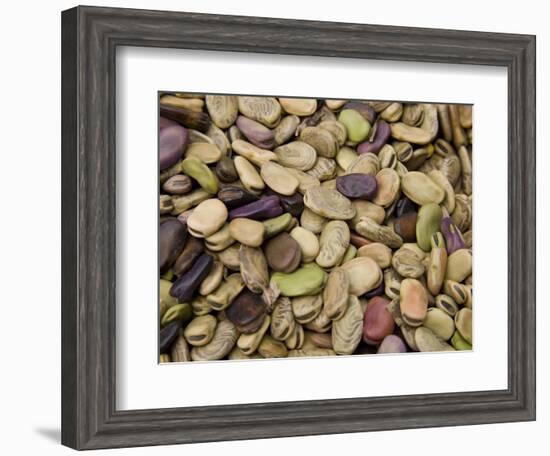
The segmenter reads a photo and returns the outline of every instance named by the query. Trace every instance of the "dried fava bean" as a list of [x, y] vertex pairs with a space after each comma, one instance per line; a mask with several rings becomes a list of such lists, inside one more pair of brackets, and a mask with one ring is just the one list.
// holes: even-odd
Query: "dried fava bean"
[[231, 321], [226, 319], [219, 322], [216, 327], [214, 335], [210, 342], [203, 346], [199, 347], [194, 347], [191, 351], [191, 357], [193, 361], [198, 361], [219, 360], [228, 355], [235, 345], [238, 337], [238, 331]]
[[185, 195], [177, 196], [172, 196], [172, 203], [174, 207], [172, 214], [175, 215], [179, 215], [197, 205], [203, 201], [212, 197], [212, 195], [202, 189], [197, 189]]
[[291, 300], [292, 310], [297, 322], [301, 324], [305, 324], [314, 320], [320, 313], [323, 307], [323, 297], [318, 293], [317, 295], [311, 295], [295, 297]]
[[295, 193], [299, 185], [298, 180], [281, 165], [271, 162], [267, 162], [262, 165], [260, 172], [260, 174], [265, 183], [273, 190], [283, 195], [291, 195]]
[[323, 181], [331, 179], [335, 176], [336, 172], [336, 162], [332, 159], [326, 158], [319, 155], [314, 165], [311, 169], [305, 173], [320, 181]]
[[320, 127], [305, 127], [300, 134], [300, 141], [307, 143], [315, 149], [319, 157], [331, 158], [335, 157], [339, 147], [338, 142], [334, 135], [327, 130]]
[[192, 318], [192, 310], [190, 304], [185, 303], [174, 305], [168, 308], [161, 319], [161, 326], [165, 326], [175, 321], [185, 322]]
[[472, 255], [470, 251], [466, 249], [459, 249], [448, 256], [445, 278], [451, 280], [458, 282], [462, 282], [469, 276], [472, 274]]
[[265, 188], [265, 184], [254, 166], [245, 158], [241, 156], [234, 157], [234, 164], [241, 182], [246, 189], [250, 192], [255, 193], [261, 192]]
[[239, 177], [233, 161], [230, 157], [222, 157], [216, 165], [215, 170], [216, 175], [221, 182], [228, 183], [235, 182]]
[[376, 195], [378, 187], [376, 179], [368, 174], [354, 173], [338, 177], [336, 180], [336, 187], [338, 191], [348, 198], [358, 198], [370, 200]]
[[447, 252], [442, 234], [438, 232], [431, 236], [431, 247], [430, 257], [427, 274], [427, 285], [428, 289], [432, 295], [437, 295], [441, 288], [446, 275], [447, 263]]
[[[357, 248], [352, 244], [350, 244], [347, 249], [344, 255], [340, 264], [344, 264], [344, 263], [353, 259], [357, 256]], [[351, 236], [350, 234], [350, 238], [351, 240]]]
[[283, 341], [285, 340], [293, 333], [296, 323], [292, 312], [291, 301], [288, 297], [280, 297], [275, 301], [271, 317], [271, 334], [276, 340]]
[[265, 231], [264, 235], [264, 239], [269, 239], [286, 230], [290, 227], [293, 220], [291, 213], [285, 213], [280, 216], [265, 220], [262, 222], [264, 226]]
[[229, 229], [229, 224], [225, 223], [222, 228], [204, 240], [206, 248], [214, 252], [219, 252], [224, 250], [231, 246], [236, 240], [231, 236]]
[[204, 143], [194, 143], [189, 145], [186, 149], [185, 153], [185, 157], [195, 157], [207, 164], [217, 163], [222, 157], [222, 153], [220, 149], [214, 144]]
[[183, 335], [179, 335], [176, 339], [172, 344], [170, 351], [170, 357], [172, 362], [186, 362], [191, 361], [190, 351], [187, 343]]
[[301, 226], [312, 233], [319, 234], [328, 221], [328, 219], [317, 214], [311, 210], [306, 207], [302, 213], [300, 220]]
[[392, 248], [399, 248], [403, 243], [402, 239], [390, 226], [381, 225], [377, 223], [369, 217], [362, 217], [355, 227], [355, 230], [360, 234], [364, 236], [368, 239], [375, 242], [380, 242]]
[[395, 252], [392, 258], [392, 266], [401, 276], [409, 278], [419, 278], [424, 274], [425, 270], [424, 259], [426, 254], [415, 244], [409, 243], [404, 245]]
[[371, 153], [366, 153], [361, 155], [360, 155], [350, 164], [346, 170], [346, 174], [357, 173], [362, 173], [374, 176], [379, 172], [380, 168], [380, 162], [377, 156]]
[[323, 293], [324, 310], [328, 318], [332, 320], [337, 320], [343, 316], [348, 306], [349, 288], [349, 278], [347, 272], [341, 268], [337, 268], [332, 270], [328, 277]]
[[161, 171], [166, 169], [172, 166], [178, 162], [182, 156], [188, 140], [188, 134], [186, 129], [178, 124], [174, 124], [165, 128], [162, 128], [159, 133], [159, 166]]
[[317, 237], [310, 231], [305, 229], [300, 226], [298, 226], [289, 233], [292, 237], [298, 244], [302, 253], [302, 261], [305, 263], [309, 263], [315, 259], [319, 253], [319, 241]]
[[211, 312], [212, 312], [212, 308], [208, 302], [205, 296], [197, 296], [191, 301], [191, 305], [193, 310], [194, 315], [198, 316], [203, 315], [205, 315]]
[[249, 192], [243, 188], [235, 186], [227, 186], [218, 191], [217, 198], [223, 202], [228, 209], [232, 209], [248, 204], [252, 202], [258, 201], [259, 198], [253, 194]]
[[318, 316], [314, 319], [305, 325], [305, 328], [314, 332], [321, 333], [325, 333], [331, 330], [332, 326], [332, 320], [329, 319], [323, 308]]
[[325, 225], [322, 232], [319, 240], [320, 248], [319, 253], [315, 260], [319, 266], [326, 268], [330, 268], [340, 263], [346, 251], [350, 241], [350, 231], [348, 226], [345, 222], [338, 220], [332, 220]]
[[188, 193], [192, 188], [192, 183], [190, 178], [185, 175], [179, 174], [171, 177], [163, 183], [162, 187], [164, 191], [170, 194], [182, 195]]
[[350, 226], [353, 230], [359, 222], [362, 217], [368, 217], [375, 221], [378, 224], [383, 224], [385, 217], [385, 212], [383, 208], [379, 206], [368, 201], [360, 200], [354, 200], [352, 203], [356, 211], [356, 215], [350, 220]]
[[218, 261], [214, 261], [210, 272], [201, 283], [199, 290], [199, 295], [206, 296], [214, 291], [220, 284], [223, 278], [224, 267], [222, 263]]
[[295, 270], [300, 265], [301, 259], [301, 249], [298, 243], [287, 233], [283, 232], [266, 242], [264, 249], [268, 264], [275, 271], [289, 273]]
[[471, 345], [472, 343], [472, 310], [468, 308], [463, 308], [455, 315], [454, 320], [457, 330], [467, 343]]
[[261, 296], [251, 292], [247, 289], [244, 289], [232, 302], [229, 307], [225, 309], [225, 315], [235, 326], [241, 333], [252, 333], [257, 331], [261, 326], [267, 311], [267, 307]]
[[213, 315], [206, 315], [195, 317], [186, 327], [184, 331], [184, 337], [189, 344], [195, 346], [202, 346], [207, 344], [212, 340], [217, 324], [217, 320]]
[[215, 175], [206, 164], [196, 157], [189, 157], [182, 161], [181, 166], [182, 170], [189, 176], [196, 180], [202, 188], [205, 191], [213, 195], [217, 193], [218, 189], [218, 183]]
[[416, 329], [414, 337], [415, 338], [415, 342], [420, 352], [450, 351], [454, 351], [454, 348], [450, 345], [428, 328], [421, 326]]
[[380, 120], [374, 124], [373, 131], [369, 140], [362, 143], [357, 147], [357, 151], [361, 154], [366, 153], [371, 153], [378, 154], [382, 148], [388, 140], [391, 134], [391, 129], [388, 123], [383, 120]]
[[188, 231], [194, 236], [202, 238], [210, 236], [218, 231], [225, 223], [228, 217], [228, 212], [226, 207], [219, 199], [209, 199], [199, 204], [187, 220]]
[[279, 102], [284, 110], [289, 114], [293, 114], [299, 116], [307, 116], [311, 115], [316, 111], [317, 107], [317, 99], [297, 98], [279, 98]]
[[401, 180], [401, 187], [406, 196], [419, 205], [423, 205], [433, 203], [438, 204], [442, 202], [445, 196], [445, 192], [436, 183], [423, 173], [418, 171], [413, 171], [406, 173]]
[[346, 171], [347, 171], [350, 165], [355, 162], [358, 157], [358, 155], [356, 151], [350, 147], [345, 146], [340, 148], [335, 158], [336, 161], [339, 167]]
[[415, 212], [408, 212], [396, 218], [393, 225], [395, 231], [398, 235], [402, 237], [405, 242], [416, 242], [416, 230], [417, 218], [418, 214]]
[[435, 303], [436, 307], [444, 312], [451, 317], [455, 316], [459, 309], [459, 307], [453, 299], [449, 296], [442, 294], [435, 296]]
[[244, 283], [248, 289], [255, 293], [264, 293], [269, 286], [269, 275], [267, 261], [262, 250], [258, 248], [249, 247], [245, 245], [241, 245], [239, 253], [240, 267], [240, 273]]
[[379, 346], [376, 354], [395, 353], [407, 353], [407, 347], [404, 341], [399, 336], [391, 334], [385, 337]]
[[258, 352], [265, 358], [276, 358], [285, 357], [288, 355], [288, 351], [284, 343], [276, 340], [272, 337], [267, 334], [265, 334], [258, 348]]
[[287, 144], [282, 145], [276, 148], [273, 152], [276, 154], [278, 163], [286, 167], [306, 171], [310, 170], [315, 165], [317, 158], [317, 152], [312, 146], [305, 142], [301, 141], [294, 141]]
[[441, 204], [446, 209], [448, 213], [453, 213], [455, 206], [455, 193], [453, 188], [445, 175], [441, 171], [434, 169], [427, 173], [428, 177], [444, 190], [445, 196]]
[[229, 224], [229, 231], [231, 236], [242, 244], [252, 247], [258, 247], [262, 245], [264, 239], [265, 227], [261, 222], [246, 218], [234, 218]]
[[408, 125], [402, 122], [397, 122], [390, 125], [392, 135], [395, 139], [421, 145], [427, 144], [433, 141], [437, 135], [439, 123], [438, 123], [437, 109], [434, 105], [426, 104], [422, 104], [424, 112], [422, 123], [417, 127]]
[[284, 342], [288, 350], [293, 350], [302, 348], [305, 338], [303, 327], [300, 324], [296, 323], [292, 332]]
[[388, 310], [387, 307], [390, 302], [387, 298], [378, 296], [369, 300], [364, 315], [362, 333], [363, 331], [363, 339], [365, 343], [376, 345], [380, 343], [386, 336], [393, 333], [395, 325], [394, 319]]
[[213, 257], [205, 253], [204, 252], [194, 263], [192, 268], [187, 272], [179, 277], [173, 284], [170, 290], [170, 295], [177, 298], [180, 303], [190, 301], [196, 290], [204, 279], [209, 273], [213, 264]]
[[199, 239], [192, 237], [190, 237], [187, 241], [181, 253], [176, 260], [172, 268], [173, 271], [176, 276], [179, 276], [189, 270], [194, 262], [198, 257], [204, 250], [204, 246], [203, 242]]
[[321, 184], [318, 178], [310, 175], [300, 170], [291, 168], [287, 168], [287, 171], [293, 175], [299, 182], [298, 191], [303, 194], [307, 191], [308, 188], [318, 186]]
[[256, 220], [264, 220], [278, 216], [282, 214], [283, 210], [280, 204], [280, 199], [276, 196], [266, 196], [268, 197], [263, 197], [259, 200], [239, 207], [231, 210], [229, 213], [229, 220], [239, 217], [249, 218]]
[[309, 341], [314, 345], [319, 348], [326, 349], [333, 349], [332, 339], [332, 335], [327, 333], [319, 333], [311, 332], [308, 336]]
[[224, 250], [223, 250], [217, 254], [219, 261], [223, 263], [225, 267], [233, 271], [239, 271], [240, 267], [239, 254], [240, 247], [240, 243], [236, 242]]
[[237, 345], [242, 351], [246, 355], [252, 355], [258, 348], [264, 336], [268, 330], [270, 326], [271, 318], [267, 315], [266, 315], [259, 329], [253, 333], [245, 334], [240, 335], [237, 341]]
[[416, 227], [416, 237], [418, 246], [423, 250], [427, 252], [431, 251], [431, 239], [433, 235], [439, 231], [442, 218], [442, 211], [439, 205], [431, 203], [424, 205], [419, 209]]
[[271, 280], [279, 290], [283, 296], [293, 297], [316, 294], [320, 292], [326, 280], [327, 273], [315, 263], [305, 265], [291, 273], [285, 273], [277, 272], [273, 274]]
[[251, 143], [263, 149], [271, 149], [275, 144], [274, 136], [272, 131], [260, 123], [243, 116], [238, 116], [236, 120], [236, 125]]
[[397, 122], [401, 117], [403, 111], [403, 107], [402, 103], [393, 102], [380, 113], [380, 118], [381, 118], [390, 122]]
[[276, 98], [267, 97], [239, 96], [238, 99], [238, 104], [239, 110], [244, 116], [257, 121], [270, 128], [275, 127], [279, 122], [281, 115], [281, 107]]
[[181, 320], [176, 320], [166, 326], [160, 330], [159, 343], [159, 351], [162, 355], [162, 353], [168, 353], [172, 345], [178, 336], [182, 324]]
[[379, 286], [383, 278], [382, 270], [380, 268], [374, 260], [368, 257], [358, 257], [347, 262], [340, 267], [346, 271], [350, 280], [349, 293], [356, 295], [361, 295]]
[[321, 122], [317, 125], [321, 128], [326, 130], [332, 134], [335, 138], [338, 146], [342, 146], [345, 144], [347, 137], [347, 131], [345, 126], [341, 123], [335, 120], [325, 120]]
[[371, 126], [369, 122], [355, 109], [343, 109], [338, 116], [338, 121], [345, 125], [347, 132], [348, 139], [354, 143], [357, 143], [365, 140], [368, 136]]
[[399, 194], [400, 188], [400, 178], [396, 171], [390, 168], [383, 168], [376, 174], [377, 192], [374, 198], [372, 199], [373, 203], [383, 207], [387, 207], [393, 203]]
[[292, 115], [288, 115], [282, 118], [282, 119], [275, 129], [273, 130], [275, 143], [277, 145], [281, 145], [285, 143], [294, 136], [297, 128], [300, 123], [299, 117]]
[[445, 312], [435, 307], [430, 307], [427, 312], [426, 317], [423, 323], [423, 326], [432, 330], [433, 332], [444, 340], [449, 340], [452, 336], [455, 330], [455, 325], [453, 319]]
[[213, 293], [207, 295], [206, 299], [209, 305], [215, 310], [220, 311], [226, 309], [240, 292], [242, 291], [245, 286], [242, 276], [238, 273], [235, 273], [228, 276]]
[[466, 231], [471, 225], [472, 215], [472, 211], [471, 204], [467, 196], [463, 194], [457, 194], [455, 197], [455, 209], [452, 214], [451, 218], [453, 222], [460, 231]]
[[450, 217], [443, 217], [441, 224], [441, 231], [445, 237], [447, 252], [449, 254], [451, 254], [457, 250], [465, 248], [465, 242], [463, 237], [460, 231], [453, 222]]
[[233, 152], [244, 158], [256, 166], [261, 167], [263, 164], [273, 160], [277, 160], [277, 156], [269, 150], [264, 149], [243, 140], [238, 139], [233, 141], [231, 145]]
[[332, 322], [332, 345], [335, 352], [340, 355], [350, 355], [355, 351], [361, 340], [363, 325], [363, 313], [358, 299], [355, 295], [350, 295], [348, 301], [347, 309], [341, 318]]
[[167, 308], [177, 304], [177, 299], [173, 297], [169, 293], [170, 289], [172, 285], [172, 282], [161, 278], [159, 282], [159, 301], [164, 302]]
[[428, 299], [427, 292], [422, 283], [415, 279], [406, 278], [401, 282], [400, 291], [400, 308], [404, 321], [411, 326], [420, 326], [425, 319], [428, 307]]
[[451, 339], [451, 343], [455, 350], [470, 350], [472, 349], [472, 345], [467, 342], [461, 335], [459, 331], [457, 329], [453, 335]]
[[467, 291], [464, 285], [451, 280], [444, 280], [443, 285], [443, 292], [447, 295], [451, 297], [457, 304], [464, 304], [467, 299]]
[[231, 126], [236, 120], [238, 113], [238, 104], [236, 96], [216, 95], [207, 95], [205, 98], [206, 105], [209, 114], [213, 122], [221, 129], [225, 129]]
[[170, 268], [183, 249], [187, 238], [187, 233], [186, 226], [177, 220], [175, 219], [166, 221], [159, 226], [159, 261], [160, 273], [163, 274]]
[[212, 123], [209, 128], [206, 134], [208, 138], [210, 138], [214, 144], [218, 147], [222, 154], [222, 158], [227, 156], [231, 149], [230, 141], [223, 130], [222, 130], [213, 123]]
[[357, 251], [357, 257], [363, 257], [363, 256], [372, 258], [379, 266], [382, 270], [386, 268], [391, 265], [392, 250], [384, 244], [378, 243], [373, 243], [360, 247]]
[[396, 217], [400, 217], [408, 213], [415, 212], [417, 211], [416, 205], [408, 198], [404, 196], [398, 200], [398, 201], [396, 205], [395, 212]]
[[355, 214], [355, 209], [348, 199], [336, 190], [320, 187], [312, 187], [307, 190], [304, 197], [304, 205], [320, 216], [336, 220], [347, 220], [352, 219]]
[[259, 359], [263, 359], [263, 356], [258, 353], [253, 353], [250, 355], [246, 355], [239, 347], [235, 346], [228, 355], [227, 358], [229, 360], [238, 360]]

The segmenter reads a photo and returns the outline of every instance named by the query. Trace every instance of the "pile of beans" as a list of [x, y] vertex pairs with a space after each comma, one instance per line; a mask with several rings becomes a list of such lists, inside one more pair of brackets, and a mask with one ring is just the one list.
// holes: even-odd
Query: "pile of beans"
[[163, 93], [160, 97], [159, 145], [160, 181], [159, 274], [159, 353], [161, 362], [347, 355], [358, 354], [472, 350], [472, 107], [464, 105]]

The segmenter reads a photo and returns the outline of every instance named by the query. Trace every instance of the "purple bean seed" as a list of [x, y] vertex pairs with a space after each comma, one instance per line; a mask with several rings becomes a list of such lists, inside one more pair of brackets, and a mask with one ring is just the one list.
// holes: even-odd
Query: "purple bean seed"
[[373, 133], [370, 140], [361, 143], [357, 148], [357, 152], [360, 154], [367, 153], [371, 153], [378, 154], [380, 150], [387, 142], [391, 134], [391, 130], [389, 124], [382, 120], [380, 120], [375, 124]]
[[284, 211], [289, 213], [293, 216], [299, 218], [304, 209], [303, 196], [299, 192], [293, 193], [295, 194], [289, 196], [280, 194], [268, 188], [265, 193], [268, 195], [274, 195], [279, 197], [281, 206], [283, 207]]
[[239, 129], [252, 144], [264, 149], [269, 149], [273, 148], [275, 144], [274, 135], [272, 131], [258, 122], [243, 116], [237, 116], [236, 124]]
[[204, 252], [193, 264], [190, 270], [179, 277], [173, 284], [170, 290], [170, 295], [177, 298], [179, 303], [189, 302], [192, 298], [196, 289], [200, 286], [201, 283], [211, 270], [213, 263], [213, 257]]
[[348, 198], [358, 198], [370, 200], [376, 195], [377, 189], [377, 182], [374, 176], [361, 173], [353, 173], [347, 175], [341, 176], [336, 179], [336, 187], [338, 191]]
[[180, 329], [182, 325], [182, 321], [178, 320], [171, 323], [166, 326], [160, 330], [159, 345], [159, 349], [160, 353], [167, 353], [173, 343], [177, 337]]
[[444, 217], [442, 220], [440, 225], [441, 231], [445, 237], [447, 252], [450, 256], [454, 251], [465, 248], [465, 243], [461, 233], [457, 226], [455, 225], [450, 217]]
[[381, 343], [379, 347], [377, 352], [378, 354], [385, 353], [403, 353], [407, 352], [407, 347], [404, 341], [397, 335], [392, 334], [385, 337]]
[[163, 170], [173, 165], [181, 158], [188, 140], [188, 134], [185, 128], [176, 124], [161, 129], [159, 135], [159, 151], [160, 161], [159, 159], [160, 170]]
[[268, 196], [262, 198], [259, 200], [234, 209], [229, 212], [229, 220], [239, 217], [249, 218], [255, 220], [262, 220], [272, 218], [282, 214], [283, 210], [281, 206], [279, 197], [275, 196]]

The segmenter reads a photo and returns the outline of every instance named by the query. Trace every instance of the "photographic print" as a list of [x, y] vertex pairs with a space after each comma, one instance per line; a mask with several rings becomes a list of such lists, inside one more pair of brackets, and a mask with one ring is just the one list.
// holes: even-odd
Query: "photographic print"
[[159, 94], [160, 225], [159, 230], [159, 362], [173, 362], [472, 350], [472, 106], [388, 101], [348, 100], [198, 94], [176, 92]]

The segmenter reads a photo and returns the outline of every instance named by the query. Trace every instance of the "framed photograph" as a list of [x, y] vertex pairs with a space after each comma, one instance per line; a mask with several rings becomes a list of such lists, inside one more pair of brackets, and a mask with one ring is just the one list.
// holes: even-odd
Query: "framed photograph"
[[535, 36], [77, 6], [62, 13], [62, 443], [76, 450], [535, 420]]

